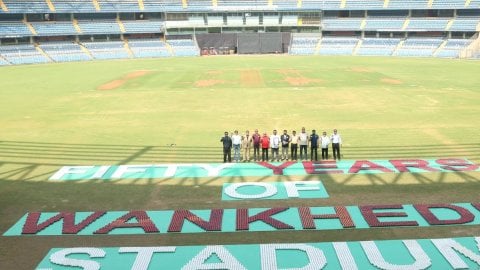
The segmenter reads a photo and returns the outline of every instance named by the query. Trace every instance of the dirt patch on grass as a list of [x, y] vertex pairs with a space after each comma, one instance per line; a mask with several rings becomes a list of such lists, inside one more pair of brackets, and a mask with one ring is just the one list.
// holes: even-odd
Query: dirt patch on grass
[[397, 85], [402, 84], [402, 81], [395, 79], [387, 78], [383, 78], [382, 77], [381, 82], [388, 84]]
[[279, 73], [285, 76], [301, 76], [301, 72], [299, 70], [293, 69], [281, 69], [277, 71]]
[[286, 77], [285, 80], [288, 83], [293, 86], [299, 86], [308, 85], [312, 83], [319, 83], [323, 81], [319, 79], [313, 79], [305, 77]]
[[349, 71], [359, 73], [371, 73], [372, 71], [371, 69], [364, 67], [353, 67], [347, 70]]
[[243, 86], [252, 87], [259, 87], [264, 85], [264, 84], [263, 78], [259, 70], [242, 70], [240, 74], [241, 82]]
[[118, 88], [122, 86], [129, 81], [146, 75], [147, 74], [151, 72], [152, 71], [144, 70], [139, 70], [127, 74], [121, 78], [109, 82], [102, 85], [97, 88], [99, 90], [113, 90]]
[[208, 87], [213, 86], [224, 83], [224, 81], [222, 80], [208, 79], [210, 80], [199, 80], [194, 83], [195, 86], [198, 87]]
[[323, 81], [320, 79], [314, 79], [303, 76], [301, 71], [294, 69], [281, 69], [277, 71], [277, 72], [285, 76], [284, 81], [293, 86], [301, 86], [308, 85], [314, 83], [320, 83]]

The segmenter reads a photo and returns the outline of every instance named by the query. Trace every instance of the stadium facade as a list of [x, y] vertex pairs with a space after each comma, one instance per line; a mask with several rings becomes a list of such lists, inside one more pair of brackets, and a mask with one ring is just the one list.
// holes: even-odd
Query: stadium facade
[[237, 1], [223, 0], [0, 0], [0, 65], [6, 65], [93, 60], [98, 59], [117, 59], [186, 56], [195, 56], [209, 54], [230, 54], [287, 53], [293, 55], [342, 55], [468, 58], [480, 58], [480, 0], [243, 0]]

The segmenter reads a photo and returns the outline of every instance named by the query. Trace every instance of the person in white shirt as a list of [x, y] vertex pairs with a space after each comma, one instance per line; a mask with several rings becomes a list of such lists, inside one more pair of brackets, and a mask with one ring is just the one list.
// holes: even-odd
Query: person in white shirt
[[332, 148], [333, 152], [333, 156], [335, 160], [339, 160], [341, 159], [340, 150], [340, 146], [342, 143], [341, 136], [337, 133], [337, 129], [334, 129], [333, 132], [334, 132], [331, 136]]
[[307, 160], [307, 149], [309, 137], [305, 130], [305, 127], [302, 127], [301, 133], [299, 135], [299, 139], [298, 143], [300, 147], [300, 159], [303, 160]]
[[321, 146], [322, 160], [327, 160], [328, 158], [328, 148], [330, 143], [330, 139], [325, 131], [323, 131], [323, 133], [321, 137], [320, 136]]
[[240, 152], [242, 137], [238, 134], [238, 130], [234, 130], [234, 135], [232, 135], [232, 141], [234, 152], [234, 162], [239, 162], [240, 160]]
[[281, 139], [279, 135], [277, 134], [277, 130], [273, 130], [273, 134], [270, 137], [270, 144], [272, 155], [272, 161], [279, 161], [279, 148]]

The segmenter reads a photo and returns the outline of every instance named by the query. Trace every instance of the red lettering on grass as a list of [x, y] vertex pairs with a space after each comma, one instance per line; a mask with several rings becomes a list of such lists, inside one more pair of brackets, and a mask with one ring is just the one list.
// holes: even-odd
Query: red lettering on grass
[[370, 227], [379, 227], [402, 226], [418, 226], [419, 224], [415, 221], [399, 221], [383, 222], [379, 220], [379, 217], [407, 217], [408, 215], [404, 212], [374, 212], [375, 210], [396, 209], [403, 209], [403, 205], [397, 204], [395, 205], [379, 205], [359, 206], [361, 212], [365, 220], [366, 220]]
[[[152, 221], [148, 215], [145, 211], [131, 211], [126, 214], [94, 232], [94, 234], [106, 234], [115, 229], [120, 228], [141, 228], [147, 233], [158, 233], [159, 231], [155, 224]], [[129, 221], [136, 218], [137, 222], [129, 222]]]
[[265, 162], [258, 162], [258, 164], [267, 168], [272, 169], [274, 175], [283, 175], [283, 170], [288, 167], [296, 163], [297, 162], [290, 161], [289, 162], [285, 162], [283, 163], [279, 166], [272, 165], [271, 163]]
[[[462, 207], [449, 204], [417, 204], [419, 205], [414, 205], [415, 209], [425, 218], [430, 225], [444, 225], [463, 224], [468, 223], [473, 221], [475, 217], [470, 211]], [[454, 211], [460, 215], [460, 217], [456, 219], [441, 220], [433, 213], [431, 209], [449, 209]]]
[[343, 173], [343, 170], [335, 170], [333, 169], [338, 169], [338, 167], [335, 160], [330, 161], [307, 162], [302, 162], [302, 163], [307, 174], [339, 174]]
[[361, 170], [377, 170], [381, 171], [385, 173], [390, 173], [394, 172], [394, 171], [385, 167], [370, 161], [366, 160], [357, 160], [352, 166], [349, 170], [349, 173], [357, 173]]
[[252, 216], [249, 216], [248, 211], [250, 209], [245, 209], [237, 209], [236, 216], [236, 230], [249, 230], [249, 224], [256, 221], [261, 221], [272, 226], [277, 229], [294, 229], [294, 227], [271, 217], [271, 216], [284, 211], [288, 210], [290, 208], [271, 208]]
[[61, 212], [54, 216], [39, 224], [41, 213], [37, 212], [33, 212], [29, 213], [27, 217], [22, 230], [22, 234], [36, 234], [41, 231], [53, 224], [62, 220], [63, 220], [62, 234], [76, 234], [82, 230], [96, 220], [105, 214], [106, 212], [102, 211], [98, 211], [93, 213], [79, 223], [75, 225], [75, 217], [76, 213], [68, 212]]
[[478, 169], [480, 165], [474, 164], [473, 164], [464, 159], [438, 159], [437, 158], [436, 163], [444, 166], [440, 166], [441, 169], [452, 171], [474, 171]]
[[409, 168], [415, 168], [422, 169], [428, 171], [435, 172], [439, 171], [439, 170], [429, 166], [429, 162], [425, 160], [415, 159], [408, 159], [404, 160], [390, 160], [390, 163], [395, 166], [396, 169], [400, 172], [410, 172]]
[[345, 206], [338, 206], [334, 208], [335, 210], [335, 214], [318, 214], [312, 215], [309, 207], [299, 207], [298, 209], [303, 228], [304, 229], [316, 229], [314, 219], [339, 219], [344, 229], [345, 228], [349, 228], [356, 227], [350, 215], [347, 210]]
[[203, 229], [207, 231], [221, 231], [222, 220], [223, 216], [223, 209], [212, 209], [211, 212], [209, 221], [206, 221], [188, 210], [176, 210], [173, 215], [172, 220], [168, 228], [168, 232], [181, 232], [184, 224], [184, 221], [187, 220], [195, 224]]

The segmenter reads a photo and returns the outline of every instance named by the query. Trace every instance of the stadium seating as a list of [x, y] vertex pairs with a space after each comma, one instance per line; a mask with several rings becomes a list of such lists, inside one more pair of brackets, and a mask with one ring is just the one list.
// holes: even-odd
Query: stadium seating
[[353, 18], [349, 19], [337, 18], [327, 18], [322, 21], [322, 29], [325, 30], [360, 30], [363, 19]]
[[83, 34], [120, 34], [121, 32], [120, 28], [117, 22], [115, 21], [106, 21], [96, 20], [92, 20], [90, 21], [78, 21], [78, 24]]
[[401, 30], [406, 19], [405, 17], [394, 17], [384, 18], [382, 17], [378, 18], [374, 18], [370, 17], [368, 18], [367, 18], [364, 30], [369, 31], [390, 31]]
[[464, 0], [434, 0], [432, 4], [432, 8], [443, 8], [441, 9], [447, 8], [456, 9], [460, 9], [464, 8], [466, 1]]
[[1, 57], [0, 58], [0, 66], [5, 65], [9, 65], [9, 63]]
[[311, 55], [315, 54], [315, 51], [318, 44], [321, 39], [321, 36], [319, 35], [300, 34], [296, 34], [292, 36], [292, 40], [291, 45], [289, 50], [289, 54], [294, 55]]
[[138, 0], [97, 0], [99, 4], [101, 12], [139, 12], [140, 10]]
[[42, 54], [38, 52], [33, 44], [23, 44], [21, 45], [14, 45], [0, 46], [0, 55], [8, 61], [13, 64], [33, 64], [46, 63], [51, 61]]
[[17, 37], [30, 36], [33, 34], [32, 33], [26, 25], [22, 22], [11, 22], [5, 21], [7, 22], [0, 22], [0, 38], [11, 37]]
[[198, 0], [188, 0], [188, 10], [191, 11], [207, 11], [212, 9], [212, 1]]
[[368, 10], [377, 9], [382, 9], [384, 4], [384, 1], [378, 0], [346, 0], [345, 8], [351, 10], [361, 10], [370, 9]]
[[353, 51], [359, 40], [358, 38], [352, 37], [323, 37], [322, 40], [320, 49], [318, 54], [325, 55], [352, 55]]
[[442, 49], [437, 52], [436, 57], [440, 57], [455, 58], [459, 56], [460, 52], [468, 46], [472, 41], [468, 39], [449, 39], [446, 44]]
[[364, 38], [361, 46], [357, 51], [356, 55], [371, 56], [388, 56], [392, 55], [400, 40], [399, 38]]
[[451, 31], [472, 31], [472, 32], [476, 31], [477, 26], [480, 22], [480, 18], [470, 17], [457, 17], [449, 29]]
[[425, 57], [432, 57], [435, 51], [442, 43], [444, 39], [438, 38], [407, 38], [404, 43], [402, 47], [397, 50], [395, 55], [400, 56]]
[[389, 0], [388, 7], [390, 9], [405, 9], [406, 6], [410, 9], [428, 9], [428, 0]]
[[190, 39], [179, 39], [175, 40], [169, 40], [167, 41], [171, 48], [174, 54], [174, 56], [198, 56], [200, 55], [200, 51], [198, 47], [194, 41]]
[[144, 11], [154, 12], [171, 11], [184, 11], [181, 0], [165, 0], [161, 1], [155, 0], [143, 0], [144, 6]]
[[45, 0], [30, 0], [26, 1], [22, 0], [3, 0], [4, 4], [7, 6], [10, 13], [48, 13], [51, 11], [50, 10]]
[[82, 43], [90, 52], [95, 59], [111, 59], [128, 58], [130, 57], [127, 51], [124, 47], [124, 42], [120, 41], [105, 41], [101, 42], [84, 42]]
[[413, 18], [409, 20], [409, 23], [407, 27], [407, 30], [421, 31], [445, 31], [445, 30], [450, 19], [448, 18]]
[[125, 29], [125, 33], [157, 33], [161, 31], [164, 27], [165, 26], [163, 21], [160, 21], [138, 20], [136, 21], [122, 21], [123, 24]]
[[78, 34], [73, 25], [72, 22], [32, 22], [31, 24], [34, 28], [38, 36], [48, 36], [69, 35], [74, 35]]
[[51, 0], [53, 5], [54, 5], [56, 12], [73, 12], [92, 13], [96, 11], [96, 9], [91, 0], [74, 0], [76, 1], [68, 0]]
[[[17, 43], [21, 45], [4, 45], [0, 64], [57, 62], [139, 57], [197, 56], [200, 51], [194, 39], [184, 39], [184, 34], [212, 32], [234, 33], [246, 28], [249, 32], [257, 26], [259, 31], [292, 31], [289, 53], [293, 55], [364, 55], [442, 57], [458, 57], [470, 42], [469, 38], [479, 32], [480, 20], [480, 0], [238, 0], [78, 0], [2, 0], [0, 11], [0, 41], [8, 44]], [[93, 40], [80, 45], [77, 40]], [[51, 21], [42, 21], [47, 18], [45, 14], [50, 14]], [[161, 41], [160, 37], [166, 38], [168, 42]], [[204, 28], [214, 27], [213, 31]], [[457, 39], [448, 39], [451, 35]], [[99, 39], [116, 41], [98, 41]]]
[[41, 44], [39, 45], [45, 53], [47, 53], [50, 57], [50, 58], [56, 62], [61, 62], [82, 61], [86, 61], [91, 60], [90, 56], [83, 51], [82, 50], [79, 44], [70, 42], [48, 42], [50, 43]]
[[173, 55], [168, 51], [165, 42], [158, 39], [130, 39], [128, 42], [131, 49], [135, 57], [140, 58], [164, 57], [168, 57]]

